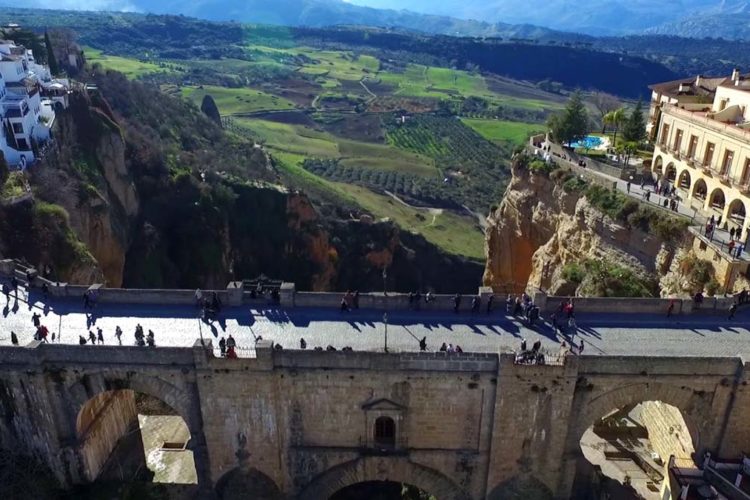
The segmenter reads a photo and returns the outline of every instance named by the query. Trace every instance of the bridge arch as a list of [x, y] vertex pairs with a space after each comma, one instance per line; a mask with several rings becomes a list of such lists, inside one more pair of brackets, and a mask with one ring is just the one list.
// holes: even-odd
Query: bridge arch
[[223, 475], [216, 484], [216, 491], [220, 500], [282, 500], [284, 496], [275, 481], [270, 477], [256, 468], [240, 466], [233, 469]]
[[[582, 449], [584, 434], [605, 418], [624, 409], [631, 409], [642, 403], [660, 403], [677, 410], [687, 432], [690, 436], [689, 440], [695, 453], [700, 454], [708, 447], [715, 446], [713, 440], [718, 436], [711, 434], [713, 422], [711, 417], [713, 393], [677, 383], [637, 382], [622, 386], [604, 387], [597, 392], [597, 384], [591, 384], [584, 376], [578, 380], [574, 408], [569, 417], [570, 426], [566, 440], [563, 468], [565, 472], [561, 477], [556, 493], [575, 495], [575, 488], [581, 478], [579, 472], [580, 461], [588, 462]], [[662, 457], [665, 461], [670, 457]]]
[[189, 395], [169, 382], [156, 377], [130, 371], [125, 373], [107, 372], [98, 372], [85, 375], [69, 387], [68, 391], [74, 403], [74, 409], [76, 418], [87, 402], [99, 394], [109, 391], [129, 389], [155, 398], [164, 402], [180, 414], [191, 429], [195, 428], [192, 424], [198, 425], [198, 422], [191, 422], [192, 409]]
[[[106, 470], [112, 470], [110, 465], [114, 453], [120, 458], [122, 450], [138, 450], [144, 461], [132, 467], [145, 473], [139, 475], [142, 480], [164, 482], [191, 483], [197, 481], [206, 483], [205, 476], [199, 469], [194, 452], [195, 444], [203, 441], [199, 411], [191, 406], [191, 399], [186, 392], [160, 378], [132, 372], [98, 372], [85, 375], [68, 387], [73, 415], [78, 482], [94, 481]], [[157, 470], [162, 465], [149, 466], [148, 453], [160, 450], [177, 450], [185, 472], [174, 479], [168, 474], [161, 478], [148, 473], [148, 469]], [[155, 426], [169, 425], [171, 435], [169, 440], [154, 432]], [[158, 439], [158, 444], [151, 441], [153, 448], [145, 448], [148, 434], [145, 429], [150, 429], [151, 438]]]
[[452, 480], [437, 470], [418, 464], [402, 457], [384, 456], [382, 457], [365, 457], [338, 465], [314, 478], [302, 491], [297, 498], [301, 500], [328, 500], [337, 492], [347, 487], [360, 483], [365, 483], [375, 481], [385, 481], [410, 484], [432, 495], [441, 500], [470, 500], [469, 494], [456, 485]]
[[550, 500], [554, 497], [552, 491], [543, 482], [533, 475], [527, 474], [522, 474], [513, 477], [493, 487], [487, 496], [487, 500], [499, 500], [529, 498], [536, 500]]
[[688, 387], [680, 387], [670, 384], [649, 382], [626, 385], [600, 394], [591, 399], [580, 414], [576, 416], [576, 424], [575, 443], [579, 442], [586, 430], [596, 422], [615, 410], [634, 406], [642, 402], [659, 401], [679, 409], [693, 438], [697, 451], [701, 440], [701, 430], [704, 424], [706, 416], [710, 414], [710, 398], [706, 399], [703, 393], [695, 391]]

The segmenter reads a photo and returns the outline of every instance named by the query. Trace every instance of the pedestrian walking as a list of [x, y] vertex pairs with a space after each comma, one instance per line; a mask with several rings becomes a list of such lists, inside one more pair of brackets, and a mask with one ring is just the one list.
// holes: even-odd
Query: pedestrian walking
[[558, 323], [557, 322], [557, 314], [554, 312], [550, 315], [550, 319], [552, 326], [554, 334], [557, 335], [559, 327]]
[[457, 293], [454, 297], [453, 301], [454, 303], [454, 313], [458, 314], [462, 298], [460, 294]]
[[99, 344], [104, 344], [104, 341], [103, 332], [101, 328], [98, 328], [97, 331], [97, 337]]
[[307, 348], [307, 343], [304, 338], [300, 338], [300, 349], [304, 349], [303, 350]]
[[735, 232], [735, 227], [731, 228], [729, 232], [730, 238], [730, 240], [734, 240]]
[[629, 194], [630, 193], [631, 183], [628, 181], [626, 184], [627, 193]]
[[226, 343], [227, 349], [232, 348], [232, 349], [236, 348], [236, 342], [233, 336], [230, 334], [227, 339]]
[[478, 312], [481, 305], [481, 298], [477, 295], [472, 298], [472, 304], [471, 309], [472, 313], [476, 313]]
[[226, 341], [224, 337], [222, 336], [219, 341], [220, 354], [222, 358], [226, 356]]
[[583, 339], [580, 340], [579, 349], [579, 355], [583, 353], [584, 349], [584, 343]]
[[525, 338], [523, 338], [521, 344], [521, 352], [525, 352], [527, 349], [527, 342]]
[[149, 347], [155, 347], [155, 335], [153, 331], [151, 330], [149, 330], [147, 338], [147, 343]]
[[734, 318], [737, 308], [737, 303], [735, 302], [730, 306], [729, 311], [729, 315], [728, 319], [730, 319], [730, 320]]
[[122, 345], [121, 337], [122, 335], [122, 330], [119, 325], [117, 325], [115, 331], [115, 335], [118, 341], [118, 345]]
[[426, 336], [424, 336], [419, 342], [420, 351], [426, 351]]
[[96, 336], [93, 331], [90, 331], [89, 334], [89, 339], [92, 345], [94, 345], [96, 342]]
[[486, 310], [487, 314], [489, 314], [492, 312], [494, 299], [494, 295], [490, 295], [488, 298], [488, 300]]
[[40, 320], [41, 316], [36, 312], [32, 315], [32, 322], [35, 327], [39, 327], [40, 325]]
[[83, 335], [79, 335], [79, 345], [85, 345], [87, 344], [87, 340], [86, 339]]
[[18, 338], [15, 332], [13, 331], [11, 331], [11, 342], [13, 346], [18, 346], [19, 343]]

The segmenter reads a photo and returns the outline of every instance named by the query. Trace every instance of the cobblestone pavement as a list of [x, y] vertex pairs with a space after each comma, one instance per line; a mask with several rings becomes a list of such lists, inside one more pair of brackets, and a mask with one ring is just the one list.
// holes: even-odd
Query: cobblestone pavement
[[[237, 341], [240, 356], [252, 356], [256, 339], [261, 338], [282, 344], [286, 348], [298, 348], [300, 338], [305, 337], [308, 349], [332, 345], [337, 348], [349, 346], [356, 350], [382, 351], [386, 339], [382, 311], [362, 310], [342, 313], [335, 309], [226, 308], [218, 321], [209, 324], [199, 321], [197, 308], [185, 306], [136, 306], [117, 304], [98, 304], [91, 314], [85, 314], [81, 302], [55, 299], [46, 304], [34, 297], [30, 306], [21, 290], [18, 302], [12, 298], [0, 317], [0, 345], [10, 345], [10, 331], [15, 331], [22, 346], [33, 340], [34, 329], [31, 317], [35, 311], [42, 315], [42, 322], [55, 337], [54, 343], [78, 344], [79, 337], [101, 326], [106, 345], [117, 344], [113, 329], [118, 325], [123, 329], [122, 344], [128, 346], [134, 345], [134, 331], [137, 324], [154, 331], [157, 346], [191, 346], [201, 335], [216, 347], [221, 336], [233, 335]], [[724, 315], [679, 316], [668, 318], [662, 315], [634, 314], [577, 314], [578, 334], [574, 341], [585, 340], [585, 354], [675, 356], [735, 356], [750, 357], [750, 309], [740, 310], [732, 321]], [[426, 337], [429, 352], [438, 350], [442, 342], [460, 345], [464, 351], [494, 352], [518, 349], [523, 337], [530, 344], [540, 338], [545, 349], [556, 353], [563, 337], [554, 334], [549, 324], [538, 325], [531, 329], [498, 310], [490, 314], [454, 314], [447, 312], [392, 311], [388, 313], [388, 346], [391, 351], [417, 351], [420, 338]]]

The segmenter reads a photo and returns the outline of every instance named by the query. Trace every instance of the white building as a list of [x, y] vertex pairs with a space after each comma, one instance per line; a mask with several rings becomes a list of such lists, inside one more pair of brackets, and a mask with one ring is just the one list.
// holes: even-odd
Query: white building
[[42, 144], [50, 139], [52, 127], [54, 123], [56, 107], [68, 107], [69, 84], [67, 80], [55, 80], [47, 67], [37, 63], [32, 51], [7, 40], [0, 40], [0, 124], [0, 147], [9, 165], [24, 168], [34, 162], [33, 143]]

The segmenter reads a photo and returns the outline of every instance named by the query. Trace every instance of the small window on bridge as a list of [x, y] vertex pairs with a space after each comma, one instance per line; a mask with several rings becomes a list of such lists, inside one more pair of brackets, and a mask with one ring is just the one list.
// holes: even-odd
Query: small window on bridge
[[375, 443], [377, 446], [390, 447], [395, 447], [395, 423], [393, 419], [389, 417], [382, 416], [375, 419]]

